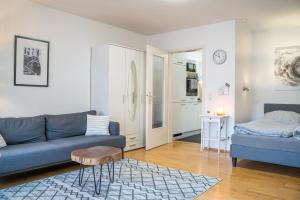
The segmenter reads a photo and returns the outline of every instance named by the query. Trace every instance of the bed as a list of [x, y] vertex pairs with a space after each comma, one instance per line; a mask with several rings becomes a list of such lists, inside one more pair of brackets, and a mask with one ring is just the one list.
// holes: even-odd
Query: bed
[[[232, 136], [232, 141], [230, 155], [231, 153], [232, 163], [235, 168], [237, 164], [237, 159], [243, 159], [270, 163], [289, 166], [296, 167], [300, 168], [300, 141], [292, 137], [285, 138], [283, 137], [277, 137], [261, 136], [242, 134], [235, 132]], [[300, 114], [300, 105], [292, 104], [264, 104], [264, 113], [280, 110], [287, 111], [292, 111], [296, 112]]]

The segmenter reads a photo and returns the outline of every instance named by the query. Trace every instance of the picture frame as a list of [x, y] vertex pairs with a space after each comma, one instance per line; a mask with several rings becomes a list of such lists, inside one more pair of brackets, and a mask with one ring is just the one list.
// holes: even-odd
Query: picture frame
[[299, 91], [300, 89], [300, 46], [289, 46], [285, 47], [280, 47], [276, 48], [274, 52], [275, 57], [274, 62], [274, 72], [273, 70], [275, 81], [275, 90], [282, 91]]
[[44, 87], [49, 87], [49, 58], [50, 42], [48, 41], [27, 37], [23, 36], [15, 35], [14, 54], [14, 86], [21, 86]]

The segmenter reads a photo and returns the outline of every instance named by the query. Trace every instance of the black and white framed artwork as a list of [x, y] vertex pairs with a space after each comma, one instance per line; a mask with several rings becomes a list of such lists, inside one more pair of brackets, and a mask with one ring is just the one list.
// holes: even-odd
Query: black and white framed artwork
[[22, 36], [17, 36], [16, 34], [15, 38], [14, 61], [14, 86], [29, 86], [44, 87], [48, 87], [49, 83], [49, 45], [50, 45], [48, 41], [40, 40]]
[[289, 47], [284, 47], [276, 48], [275, 51], [275, 58], [274, 73], [276, 80], [277, 84], [276, 85], [276, 90], [300, 90], [300, 46], [293, 46]]

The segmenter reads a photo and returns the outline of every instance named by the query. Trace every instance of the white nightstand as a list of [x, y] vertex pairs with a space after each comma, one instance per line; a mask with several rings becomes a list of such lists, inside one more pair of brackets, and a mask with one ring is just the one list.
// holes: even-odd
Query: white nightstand
[[[221, 142], [225, 142], [224, 149], [223, 147], [224, 152], [226, 149], [228, 137], [227, 139], [227, 135], [228, 120], [229, 116], [227, 115], [217, 116], [219, 115], [201, 115], [201, 140], [201, 152], [205, 147], [205, 142], [207, 142], [207, 148], [210, 148], [210, 141], [217, 141], [218, 143], [218, 153], [220, 153], [220, 144]], [[217, 125], [217, 138], [211, 138], [211, 124], [213, 123]], [[206, 123], [208, 126], [208, 130], [206, 134], [205, 132]]]

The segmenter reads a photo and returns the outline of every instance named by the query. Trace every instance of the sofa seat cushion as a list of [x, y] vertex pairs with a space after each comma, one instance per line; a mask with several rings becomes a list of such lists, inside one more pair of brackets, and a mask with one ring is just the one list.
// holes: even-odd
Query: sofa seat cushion
[[45, 130], [45, 117], [43, 116], [38, 116], [34, 117], [12, 118], [0, 118], [0, 132], [4, 139], [7, 144], [8, 145], [23, 144], [28, 143], [41, 142], [46, 141]]
[[292, 137], [286, 138], [278, 137], [258, 136], [250, 135], [238, 134], [236, 133], [232, 135], [232, 144], [243, 146], [265, 149], [276, 150], [289, 152], [300, 153], [300, 140], [298, 140]]
[[95, 115], [97, 111], [90, 111], [86, 112], [76, 113], [57, 115], [46, 115], [46, 135], [48, 140], [52, 140], [70, 137], [82, 135], [84, 135], [86, 131], [87, 119], [87, 114], [91, 115]]
[[79, 136], [55, 140], [47, 141], [51, 144], [55, 144], [59, 147], [61, 146], [65, 147], [62, 150], [61, 154], [62, 154], [66, 155], [65, 159], [70, 159], [71, 152], [76, 149], [85, 148], [96, 146], [111, 146], [119, 148], [125, 148], [126, 144], [126, 140], [125, 136], [118, 136], [101, 135], [93, 136]]
[[62, 162], [66, 162], [71, 160], [71, 152], [76, 149], [89, 147], [96, 146], [111, 146], [121, 148], [125, 147], [125, 136], [108, 136], [79, 136], [66, 138], [44, 142], [34, 143], [28, 144], [12, 145], [4, 147], [0, 149], [0, 174], [26, 170], [28, 169], [32, 169]]
[[46, 165], [49, 163], [53, 162], [53, 163], [61, 161], [62, 156], [60, 152], [62, 148], [58, 148], [57, 145], [51, 144], [47, 142], [38, 142], [36, 143], [21, 144], [15, 145], [11, 145], [4, 147], [0, 149], [0, 174], [3, 173], [15, 172], [21, 170], [27, 169], [31, 169], [40, 166]]

